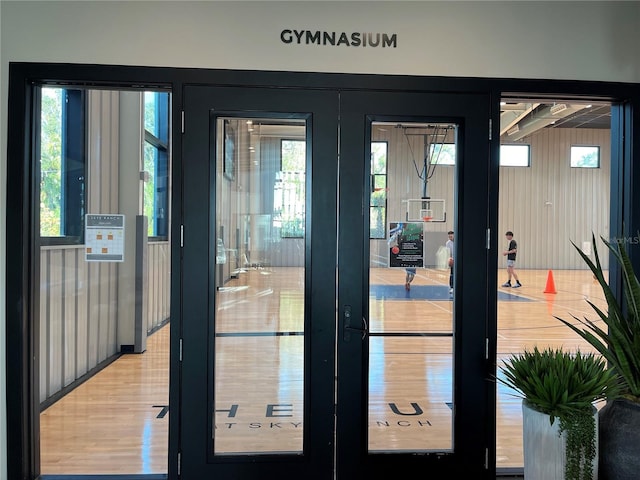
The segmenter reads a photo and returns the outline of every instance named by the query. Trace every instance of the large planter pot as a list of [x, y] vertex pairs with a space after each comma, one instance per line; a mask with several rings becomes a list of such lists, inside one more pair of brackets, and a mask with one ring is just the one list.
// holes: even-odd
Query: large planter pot
[[[549, 416], [534, 409], [524, 400], [522, 404], [523, 416], [523, 440], [524, 462], [524, 479], [529, 480], [564, 480], [566, 458], [565, 453], [566, 433], [559, 435], [559, 418], [551, 425]], [[598, 454], [592, 464], [592, 480], [598, 480]], [[596, 450], [598, 447], [598, 411], [594, 408], [594, 417], [596, 421]]]
[[600, 449], [599, 469], [600, 480], [637, 480], [640, 476], [640, 405], [624, 399], [619, 399], [608, 402], [600, 411], [599, 418], [600, 439], [599, 437]]

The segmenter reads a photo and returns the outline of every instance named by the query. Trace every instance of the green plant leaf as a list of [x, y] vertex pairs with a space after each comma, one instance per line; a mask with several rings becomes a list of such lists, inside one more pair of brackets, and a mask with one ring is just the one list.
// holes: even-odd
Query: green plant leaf
[[[640, 284], [623, 241], [609, 242], [604, 237], [599, 237], [620, 266], [623, 286], [623, 302], [618, 301], [605, 278], [596, 243], [596, 236], [592, 234], [595, 261], [591, 260], [575, 243], [571, 242], [583, 260], [588, 266], [602, 289], [607, 305], [606, 313], [588, 300], [586, 301], [607, 328], [601, 328], [593, 321], [586, 318], [581, 319], [572, 315], [574, 322], [554, 316], [580, 336], [597, 350], [609, 363], [610, 368], [621, 377], [622, 388], [616, 393], [640, 403]], [[607, 398], [614, 398], [612, 391]]]

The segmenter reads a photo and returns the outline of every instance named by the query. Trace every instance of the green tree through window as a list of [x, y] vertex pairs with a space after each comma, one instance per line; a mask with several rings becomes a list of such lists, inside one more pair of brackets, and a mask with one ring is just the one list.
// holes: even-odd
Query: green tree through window
[[40, 149], [40, 235], [44, 237], [57, 237], [62, 235], [61, 217], [62, 177], [62, 100], [64, 91], [61, 89], [43, 88], [41, 98]]
[[77, 244], [83, 240], [85, 205], [85, 187], [87, 156], [85, 132], [85, 113], [86, 109], [85, 92], [81, 90], [43, 87], [40, 91], [40, 118], [38, 143], [35, 148], [39, 153], [40, 185], [40, 233], [42, 241], [46, 244]]
[[145, 131], [144, 154], [144, 164], [145, 178], [143, 195], [144, 203], [143, 208], [144, 214], [148, 219], [148, 236], [153, 237], [168, 237], [168, 210], [169, 146], [170, 139], [169, 134], [169, 109], [170, 96], [167, 92], [144, 92], [144, 125]]
[[281, 142], [281, 171], [277, 173], [274, 195], [274, 226], [280, 226], [280, 238], [300, 238], [304, 236], [305, 228], [305, 195], [306, 145], [304, 140], [283, 140]]
[[371, 183], [370, 206], [370, 238], [386, 238], [386, 216], [387, 194], [387, 151], [388, 147], [387, 142], [371, 142]]

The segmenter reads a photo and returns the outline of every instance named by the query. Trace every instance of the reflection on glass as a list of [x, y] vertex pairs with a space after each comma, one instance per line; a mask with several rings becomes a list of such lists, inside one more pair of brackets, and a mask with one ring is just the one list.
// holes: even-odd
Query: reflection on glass
[[452, 384], [451, 366], [452, 337], [431, 338], [427, 337], [400, 338], [396, 337], [373, 337], [370, 342], [369, 393], [369, 451], [450, 451], [452, 439]]
[[235, 455], [286, 452], [301, 452], [303, 447], [304, 375], [304, 297], [306, 170], [306, 152], [305, 123], [297, 120], [225, 117], [217, 119], [216, 178], [216, 280], [213, 408], [215, 412], [213, 430], [214, 454]]
[[435, 451], [451, 451], [453, 443], [453, 288], [449, 286], [450, 269], [448, 265], [447, 232], [453, 229], [454, 182], [457, 126], [449, 124], [387, 123], [375, 122], [371, 128], [371, 170], [369, 308], [369, 407], [368, 418], [369, 450], [378, 452]]
[[[33, 218], [39, 219], [39, 277], [32, 280], [39, 288], [38, 330], [37, 399], [40, 403], [39, 470], [44, 475], [161, 474], [167, 472], [169, 399], [170, 229], [168, 210], [170, 168], [169, 93], [44, 87], [40, 90], [38, 138], [34, 138], [34, 152], [40, 152], [32, 171], [40, 171], [38, 202], [34, 202]], [[146, 136], [120, 134], [124, 132], [139, 132], [146, 128], [153, 128]], [[140, 181], [140, 164], [149, 174], [147, 183]], [[145, 220], [150, 230], [144, 231]]]
[[[505, 97], [501, 103], [501, 118], [512, 120], [501, 126], [500, 165], [519, 168], [500, 168], [498, 208], [497, 349], [497, 366], [501, 366], [507, 357], [537, 347], [561, 348], [566, 351], [593, 351], [591, 346], [558, 322], [555, 317], [569, 318], [573, 315], [598, 321], [585, 299], [606, 310], [606, 302], [590, 271], [571, 245], [571, 240], [587, 252], [604, 245], [591, 245], [591, 233], [610, 237], [611, 151], [610, 105], [565, 104], [558, 99], [539, 99], [533, 104], [528, 101]], [[523, 467], [522, 414], [522, 400], [510, 389], [497, 383], [496, 411], [497, 415], [496, 445], [498, 469]], [[515, 269], [524, 288], [515, 289], [501, 286], [508, 278], [506, 267], [507, 257], [501, 254], [509, 247], [506, 231], [512, 231], [518, 244]], [[601, 257], [604, 269], [608, 268], [609, 257], [605, 255]], [[541, 226], [553, 235], [538, 235]], [[523, 214], [520, 205], [534, 205]]]

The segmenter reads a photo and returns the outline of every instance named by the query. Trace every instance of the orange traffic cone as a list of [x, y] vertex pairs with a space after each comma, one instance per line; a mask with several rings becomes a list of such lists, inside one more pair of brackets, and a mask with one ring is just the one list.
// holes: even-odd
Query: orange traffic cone
[[545, 289], [543, 293], [549, 293], [556, 294], [557, 292], [555, 286], [552, 270], [548, 270], [548, 276], [546, 285]]

